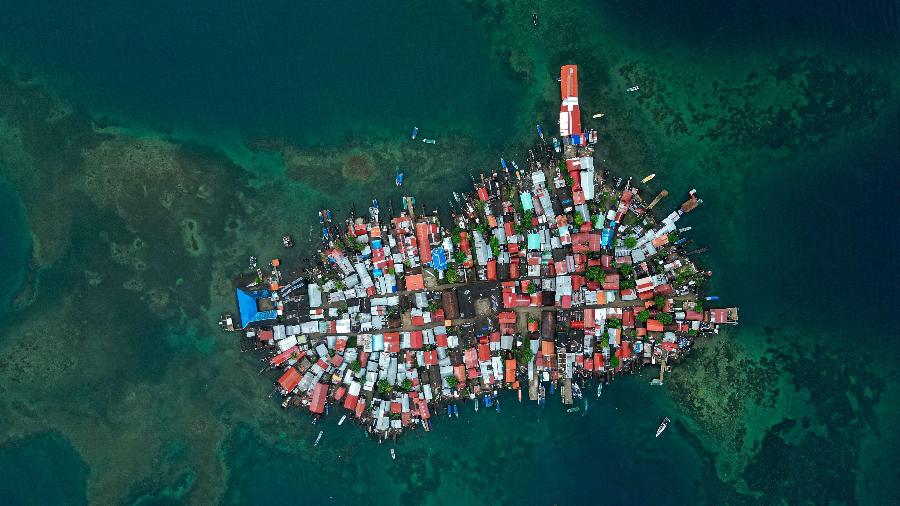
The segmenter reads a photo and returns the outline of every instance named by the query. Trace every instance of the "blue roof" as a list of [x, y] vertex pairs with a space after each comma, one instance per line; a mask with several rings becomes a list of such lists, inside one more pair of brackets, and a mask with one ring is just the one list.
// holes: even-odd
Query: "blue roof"
[[432, 250], [432, 267], [437, 270], [442, 271], [447, 269], [447, 262], [446, 253], [443, 247], [439, 247]]
[[277, 317], [277, 310], [259, 311], [257, 305], [257, 299], [270, 296], [269, 290], [262, 290], [248, 293], [239, 288], [236, 291], [242, 324], [245, 329], [251, 322], [273, 319]]

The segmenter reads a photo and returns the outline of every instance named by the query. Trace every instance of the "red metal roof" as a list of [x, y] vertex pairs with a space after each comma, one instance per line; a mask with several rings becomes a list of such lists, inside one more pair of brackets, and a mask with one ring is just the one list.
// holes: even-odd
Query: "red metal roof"
[[[413, 291], [420, 290], [424, 289], [424, 280], [422, 274], [414, 274], [405, 276], [406, 290]], [[429, 257], [430, 259], [430, 252]]]
[[561, 79], [561, 98], [564, 100], [568, 98], [578, 98], [578, 70], [577, 65], [565, 65], [561, 67], [560, 77]]
[[279, 379], [278, 383], [284, 392], [290, 392], [294, 390], [300, 382], [301, 376], [300, 372], [293, 367], [289, 367]]
[[354, 395], [347, 395], [344, 401], [344, 408], [350, 410], [354, 410], [358, 401], [358, 397]]
[[430, 262], [432, 258], [431, 248], [429, 236], [429, 224], [425, 223], [416, 223], [416, 235], [418, 244], [420, 259], [422, 263]]
[[292, 354], [297, 353], [300, 349], [296, 346], [295, 346], [275, 356], [270, 359], [270, 363], [274, 366], [278, 366], [288, 360]]
[[328, 385], [323, 383], [317, 383], [314, 388], [312, 393], [311, 402], [309, 409], [312, 413], [320, 414], [324, 413], [324, 406], [327, 395]]
[[417, 331], [410, 332], [410, 340], [412, 349], [421, 349], [423, 346], [423, 335], [422, 331]]
[[512, 310], [507, 312], [503, 312], [499, 313], [498, 317], [499, 319], [499, 323], [516, 323], [516, 314]]
[[497, 279], [497, 264], [496, 260], [492, 259], [487, 262], [487, 279], [493, 281]]
[[390, 333], [384, 333], [384, 346], [387, 351], [392, 353], [396, 353], [400, 351], [399, 340], [399, 333], [394, 332]]
[[488, 344], [478, 344], [478, 357], [479, 361], [490, 361], [490, 352]]
[[648, 319], [646, 323], [646, 327], [647, 331], [654, 332], [660, 332], [664, 331], [664, 327], [662, 323], [657, 320], [653, 319]]

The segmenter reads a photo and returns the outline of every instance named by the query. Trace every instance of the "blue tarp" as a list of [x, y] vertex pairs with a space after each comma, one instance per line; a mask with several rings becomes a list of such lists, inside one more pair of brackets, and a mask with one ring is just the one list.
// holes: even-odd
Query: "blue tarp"
[[245, 329], [252, 322], [277, 318], [277, 310], [261, 311], [258, 310], [257, 303], [257, 299], [268, 297], [270, 294], [268, 290], [262, 290], [249, 293], [239, 288], [236, 291], [242, 324]]
[[443, 271], [447, 269], [447, 262], [446, 253], [443, 247], [439, 247], [432, 250], [432, 267], [439, 271]]
[[601, 241], [601, 245], [606, 248], [609, 244], [610, 239], [611, 235], [611, 229], [609, 228], [604, 228], [602, 232]]

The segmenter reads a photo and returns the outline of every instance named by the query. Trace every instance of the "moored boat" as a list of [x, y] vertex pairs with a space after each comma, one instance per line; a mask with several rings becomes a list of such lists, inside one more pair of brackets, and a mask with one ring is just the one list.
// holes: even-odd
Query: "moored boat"
[[597, 113], [592, 116], [595, 119], [599, 119], [606, 115], [603, 113]]
[[537, 124], [536, 127], [537, 132], [541, 140], [545, 139], [544, 138], [544, 134], [541, 125]]
[[404, 177], [404, 173], [402, 172], [398, 172], [395, 178], [395, 183], [397, 187], [401, 187], [403, 183]]
[[656, 437], [660, 437], [659, 436], [667, 427], [670, 421], [668, 417], [665, 417], [664, 419], [658, 428], [656, 432]]
[[343, 424], [347, 417], [347, 415], [343, 415], [339, 421], [338, 424], [339, 426]]
[[324, 431], [321, 431], [319, 432], [314, 444], [314, 447], [318, 445], [324, 433]]
[[458, 412], [458, 405], [456, 404], [453, 405], [453, 410], [454, 416], [458, 418], [459, 413]]

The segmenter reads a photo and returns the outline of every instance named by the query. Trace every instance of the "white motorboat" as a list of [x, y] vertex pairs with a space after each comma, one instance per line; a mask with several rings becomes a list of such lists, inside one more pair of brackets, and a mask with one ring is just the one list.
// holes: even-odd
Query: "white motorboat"
[[668, 417], [665, 417], [663, 421], [658, 428], [656, 432], [656, 437], [659, 437], [662, 432], [666, 429], [670, 421]]

